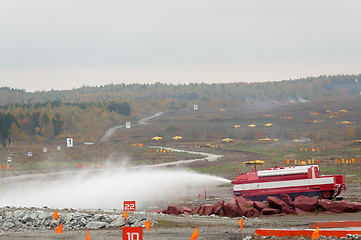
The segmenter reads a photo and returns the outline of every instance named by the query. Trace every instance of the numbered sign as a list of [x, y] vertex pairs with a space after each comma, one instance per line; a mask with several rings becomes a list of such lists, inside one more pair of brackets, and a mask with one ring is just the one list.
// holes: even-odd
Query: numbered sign
[[141, 227], [123, 227], [122, 230], [122, 239], [125, 240], [143, 240], [142, 236], [143, 228]]
[[136, 206], [135, 201], [124, 201], [123, 203], [123, 207], [124, 211], [134, 211], [136, 210]]
[[73, 138], [67, 138], [67, 147], [73, 147]]
[[129, 129], [131, 128], [131, 122], [126, 122], [126, 128]]

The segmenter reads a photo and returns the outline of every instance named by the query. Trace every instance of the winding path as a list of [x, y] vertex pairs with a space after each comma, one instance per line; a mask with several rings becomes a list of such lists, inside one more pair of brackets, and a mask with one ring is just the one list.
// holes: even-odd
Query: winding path
[[[198, 161], [202, 161], [206, 160], [211, 162], [216, 161], [221, 158], [223, 157], [223, 155], [219, 155], [202, 152], [198, 152], [192, 151], [183, 150], [158, 146], [150, 146], [150, 148], [162, 148], [167, 150], [171, 150], [177, 152], [183, 152], [193, 154], [199, 154], [203, 156], [203, 157], [195, 159], [177, 161], [145, 166], [148, 167], [160, 167], [185, 164]], [[116, 132], [119, 128], [123, 128], [126, 126], [124, 125], [120, 125], [108, 129], [105, 133], [100, 139], [101, 142], [105, 142], [109, 140]], [[144, 118], [138, 121], [134, 126], [137, 125], [143, 125], [148, 124], [148, 121], [154, 118], [161, 116], [164, 112], [159, 112], [149, 117], [145, 118]]]
[[[120, 125], [108, 129], [105, 133], [100, 139], [100, 142], [105, 142], [109, 140], [116, 132], [119, 128], [123, 128], [126, 126], [124, 125]], [[148, 124], [148, 121], [153, 118], [158, 117], [163, 114], [163, 112], [159, 112], [149, 117], [145, 118], [144, 118], [140, 120], [135, 124], [133, 125], [141, 125]]]
[[198, 161], [202, 161], [206, 160], [211, 162], [216, 161], [221, 158], [223, 157], [223, 155], [219, 155], [202, 152], [198, 152], [185, 150], [176, 149], [172, 148], [168, 148], [159, 146], [150, 146], [150, 148], [162, 148], [168, 150], [172, 150], [176, 152], [183, 152], [193, 154], [197, 154], [205, 156], [197, 159], [183, 160], [165, 163], [157, 164], [153, 165], [149, 165], [146, 167], [156, 167], [173, 166], [178, 165], [195, 162]]

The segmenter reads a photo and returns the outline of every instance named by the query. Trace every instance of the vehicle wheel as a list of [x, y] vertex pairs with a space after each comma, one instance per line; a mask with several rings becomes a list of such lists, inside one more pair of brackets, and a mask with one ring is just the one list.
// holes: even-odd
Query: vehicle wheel
[[331, 199], [332, 196], [330, 191], [324, 191], [322, 194], [322, 198], [325, 199]]

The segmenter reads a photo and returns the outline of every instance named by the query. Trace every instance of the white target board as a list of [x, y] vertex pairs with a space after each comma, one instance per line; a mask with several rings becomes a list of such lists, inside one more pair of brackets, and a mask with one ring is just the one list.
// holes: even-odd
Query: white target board
[[126, 128], [129, 129], [131, 128], [131, 122], [126, 122]]
[[73, 147], [73, 138], [67, 138], [67, 147]]
[[197, 111], [198, 109], [198, 105], [196, 104], [194, 104], [194, 110]]

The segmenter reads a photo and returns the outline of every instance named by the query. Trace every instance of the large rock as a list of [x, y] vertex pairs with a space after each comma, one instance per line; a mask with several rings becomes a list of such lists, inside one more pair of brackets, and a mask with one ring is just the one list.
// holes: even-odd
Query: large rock
[[[69, 223], [73, 218], [72, 214], [70, 213], [66, 213], [68, 214], [62, 214], [61, 219], [65, 221], [63, 222]], [[97, 219], [96, 219], [97, 221], [99, 220]]]
[[38, 216], [37, 212], [31, 212], [29, 215], [29, 216], [32, 220], [33, 221], [37, 220]]
[[191, 214], [199, 214], [199, 212], [201, 208], [202, 207], [198, 206], [193, 208], [192, 209], [190, 213]]
[[329, 202], [328, 204], [324, 204], [322, 208], [324, 209], [322, 210], [329, 211], [339, 213], [352, 212], [356, 212], [357, 210], [353, 204], [347, 201], [338, 201], [334, 202]]
[[263, 215], [267, 215], [278, 214], [282, 211], [279, 209], [269, 208], [265, 208], [263, 210], [262, 208], [261, 214]]
[[316, 209], [317, 203], [318, 205], [319, 200], [315, 198], [311, 198], [306, 196], [297, 196], [293, 202], [293, 206], [301, 209], [305, 211], [312, 212]]
[[238, 218], [239, 217], [246, 216], [249, 210], [249, 209], [246, 208], [242, 206], [238, 206], [237, 204], [237, 211], [236, 209], [237, 213]]
[[252, 212], [253, 208], [242, 206], [244, 205], [239, 204], [238, 200], [236, 200], [237, 212], [238, 216], [240, 217], [242, 216], [249, 217], [253, 215], [254, 211], [253, 210]]
[[320, 199], [317, 205], [318, 208], [324, 209], [324, 207], [323, 206], [328, 204], [332, 201], [328, 199]]
[[115, 219], [111, 224], [110, 222], [110, 227], [120, 227], [125, 225], [125, 220], [122, 218], [119, 218]]
[[235, 203], [229, 202], [231, 203], [227, 203], [223, 205], [222, 209], [224, 213], [225, 216], [230, 217], [236, 217], [238, 216], [237, 209], [237, 205]]
[[48, 213], [42, 212], [44, 213], [40, 213], [38, 216], [39, 219], [41, 220], [45, 219], [52, 220], [52, 215]]
[[280, 210], [284, 207], [288, 206], [287, 205], [284, 201], [277, 197], [271, 196], [270, 196], [266, 199], [270, 207], [273, 208], [280, 209]]
[[5, 211], [0, 211], [0, 216], [2, 216], [2, 219], [5, 219], [6, 216]]
[[249, 208], [251, 209], [246, 209], [248, 210], [244, 213], [243, 217], [244, 216], [247, 218], [254, 216], [257, 210], [259, 212], [257, 209]]
[[225, 202], [226, 201], [222, 200], [214, 204], [212, 212], [213, 214], [218, 215], [223, 206]]
[[166, 215], [167, 214], [179, 215], [180, 213], [180, 209], [174, 205], [169, 205], [166, 211]]
[[203, 215], [208, 216], [212, 214], [213, 205], [207, 204], [203, 205], [202, 204], [200, 211], [199, 210], [199, 215]]
[[25, 214], [21, 219], [21, 222], [25, 224], [28, 222], [30, 222], [34, 220], [29, 214]]
[[9, 229], [15, 227], [15, 223], [8, 221], [7, 221], [3, 223], [2, 226], [3, 229]]
[[202, 216], [203, 215], [204, 215], [205, 210], [203, 206], [204, 205], [201, 205], [199, 211], [199, 213], [198, 214]]
[[296, 214], [296, 212], [292, 207], [288, 206], [284, 206], [281, 211], [281, 213], [290, 214]]
[[288, 194], [281, 194], [281, 198], [287, 205], [292, 206], [293, 206], [292, 203], [292, 201]]
[[235, 202], [236, 202], [238, 206], [246, 207], [247, 208], [251, 208], [252, 205], [249, 205], [249, 202], [241, 196], [235, 198]]
[[361, 203], [359, 202], [354, 202], [353, 204], [355, 208], [357, 211], [361, 211]]
[[137, 218], [135, 216], [131, 215], [132, 216], [128, 216], [128, 218], [126, 220], [127, 224], [131, 225], [135, 223], [137, 220]]
[[254, 208], [254, 210], [253, 208], [254, 212], [252, 216], [253, 217], [257, 217], [261, 216], [261, 212], [258, 210]]
[[[77, 221], [77, 224], [82, 227], [86, 226], [87, 222], [85, 218], [84, 217], [80, 217]], [[125, 221], [122, 217], [121, 220], [123, 220], [125, 223]]]
[[254, 206], [253, 205], [253, 201], [249, 199], [246, 199], [247, 202], [250, 207]]
[[86, 225], [86, 228], [91, 229], [98, 229], [103, 228], [107, 225], [106, 224], [105, 222], [92, 221], [90, 222]]
[[181, 213], [186, 215], [190, 215], [189, 214], [191, 211], [191, 209], [185, 206], [182, 206], [180, 210]]
[[302, 209], [296, 207], [295, 210], [296, 215], [302, 215], [311, 214], [311, 212], [302, 210]]
[[257, 209], [258, 211], [262, 211], [264, 208], [268, 208], [269, 207], [266, 203], [258, 201], [254, 201], [253, 203], [253, 207]]
[[[15, 215], [17, 211], [13, 212], [7, 211], [9, 212], [5, 212], [5, 218], [10, 219], [8, 218], [13, 218], [17, 217]], [[29, 211], [23, 211], [19, 210], [18, 217], [16, 218], [20, 219], [27, 214], [29, 214]]]
[[144, 223], [149, 219], [146, 218], [140, 218], [142, 219], [138, 219], [134, 224], [134, 227], [143, 227]]

